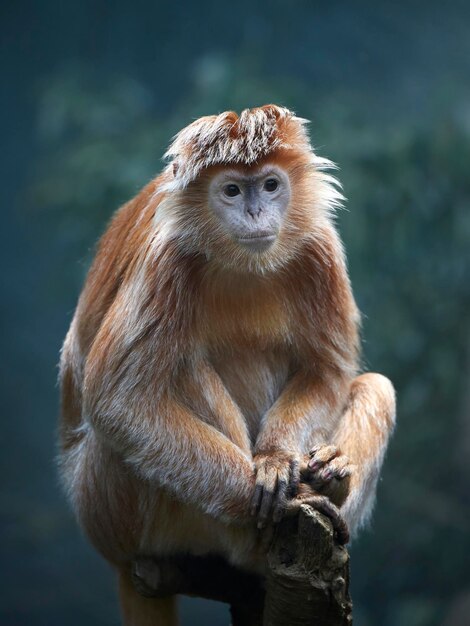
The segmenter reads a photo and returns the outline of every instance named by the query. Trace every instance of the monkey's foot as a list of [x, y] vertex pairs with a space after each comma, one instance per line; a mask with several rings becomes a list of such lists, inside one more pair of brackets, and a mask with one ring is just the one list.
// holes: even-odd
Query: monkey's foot
[[299, 510], [301, 505], [305, 504], [310, 506], [329, 518], [332, 524], [338, 543], [343, 545], [349, 542], [349, 531], [345, 521], [341, 515], [339, 509], [331, 502], [329, 498], [323, 495], [305, 493], [299, 495], [288, 503], [287, 509], [287, 513], [291, 514], [295, 513]]
[[161, 580], [161, 575], [160, 568], [152, 557], [141, 557], [132, 562], [131, 577], [135, 589], [142, 595], [146, 597], [155, 597], [158, 593]]
[[334, 504], [341, 506], [348, 494], [349, 490], [349, 478], [354, 471], [354, 467], [350, 462], [347, 456], [341, 454], [340, 450], [335, 445], [319, 445], [310, 450], [307, 466], [302, 468], [302, 480], [307, 483], [316, 491], [329, 497]]
[[173, 595], [180, 592], [185, 579], [185, 571], [186, 563], [185, 559], [177, 556], [171, 557], [163, 557], [139, 556], [131, 563], [131, 579], [136, 590], [142, 595], [148, 597], [165, 597], [169, 595]]

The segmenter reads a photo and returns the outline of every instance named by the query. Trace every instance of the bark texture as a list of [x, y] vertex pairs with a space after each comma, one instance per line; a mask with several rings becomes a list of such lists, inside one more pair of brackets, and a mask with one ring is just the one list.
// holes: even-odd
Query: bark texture
[[266, 580], [266, 594], [264, 608], [263, 626], [350, 626], [352, 622], [352, 605], [349, 593], [349, 556], [345, 547], [335, 543], [331, 522], [324, 516], [309, 506], [303, 506], [298, 517], [285, 519], [279, 527], [268, 555], [268, 572]]

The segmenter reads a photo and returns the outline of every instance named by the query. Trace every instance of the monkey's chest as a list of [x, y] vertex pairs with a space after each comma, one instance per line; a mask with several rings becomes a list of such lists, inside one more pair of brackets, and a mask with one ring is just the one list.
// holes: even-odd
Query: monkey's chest
[[205, 306], [199, 317], [201, 344], [206, 355], [230, 394], [244, 414], [252, 440], [256, 437], [260, 422], [266, 412], [278, 398], [287, 380], [292, 359], [292, 326], [287, 303], [277, 297], [274, 290], [252, 293], [248, 287], [245, 292], [238, 294], [237, 298], [218, 299], [214, 301], [217, 306]]
[[210, 356], [211, 363], [219, 375], [228, 391], [243, 413], [247, 424], [251, 439], [254, 440], [259, 430], [260, 423], [267, 410], [273, 405], [281, 393], [286, 383], [289, 373], [290, 357], [288, 351], [279, 349], [273, 350], [248, 350], [241, 352], [236, 351], [225, 354], [214, 354]]

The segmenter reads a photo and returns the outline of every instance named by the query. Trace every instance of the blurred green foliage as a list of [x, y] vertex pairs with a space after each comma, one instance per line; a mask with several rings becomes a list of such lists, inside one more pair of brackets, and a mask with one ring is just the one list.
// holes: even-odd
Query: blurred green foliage
[[365, 368], [383, 372], [395, 382], [399, 398], [398, 426], [385, 466], [373, 526], [353, 547], [352, 570], [353, 592], [358, 626], [431, 626], [440, 624], [452, 598], [470, 588], [468, 569], [470, 504], [468, 482], [470, 431], [470, 403], [465, 395], [470, 380], [469, 337], [470, 283], [470, 178], [468, 174], [470, 151], [468, 124], [454, 116], [421, 126], [405, 120], [386, 124], [368, 117], [361, 104], [347, 97], [319, 102], [314, 91], [297, 79], [261, 81], [249, 74], [234, 87], [230, 75], [236, 70], [221, 56], [207, 56], [195, 65], [191, 90], [166, 113], [156, 113], [151, 93], [136, 80], [118, 79], [98, 82], [79, 67], [59, 74], [43, 85], [38, 124], [44, 151], [29, 193], [30, 203], [41, 209], [33, 218], [45, 221], [61, 249], [58, 290], [77, 295], [93, 251], [91, 247], [115, 208], [137, 192], [161, 167], [160, 158], [173, 134], [197, 115], [273, 101], [296, 107], [300, 115], [313, 120], [312, 135], [320, 153], [337, 161], [348, 202], [337, 218], [346, 246], [355, 293], [363, 314]]

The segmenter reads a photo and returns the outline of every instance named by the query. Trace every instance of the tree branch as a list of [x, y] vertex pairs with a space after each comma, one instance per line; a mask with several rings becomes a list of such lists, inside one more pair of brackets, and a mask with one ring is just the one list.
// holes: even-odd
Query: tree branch
[[267, 558], [268, 565], [266, 578], [235, 568], [219, 557], [195, 557], [187, 555], [161, 558], [149, 557], [140, 559], [134, 564], [133, 577], [135, 586], [143, 595], [157, 597], [178, 594], [196, 596], [228, 603], [231, 607], [232, 626], [350, 626], [352, 622], [352, 605], [349, 593], [349, 557], [346, 547], [336, 544], [331, 521], [308, 505], [303, 505], [298, 515], [283, 520], [277, 527]]
[[266, 579], [266, 591], [263, 626], [350, 626], [352, 622], [352, 605], [349, 593], [349, 556], [346, 548], [335, 543], [331, 522], [323, 515], [309, 506], [303, 505], [297, 518], [282, 520], [268, 554], [268, 571]]

